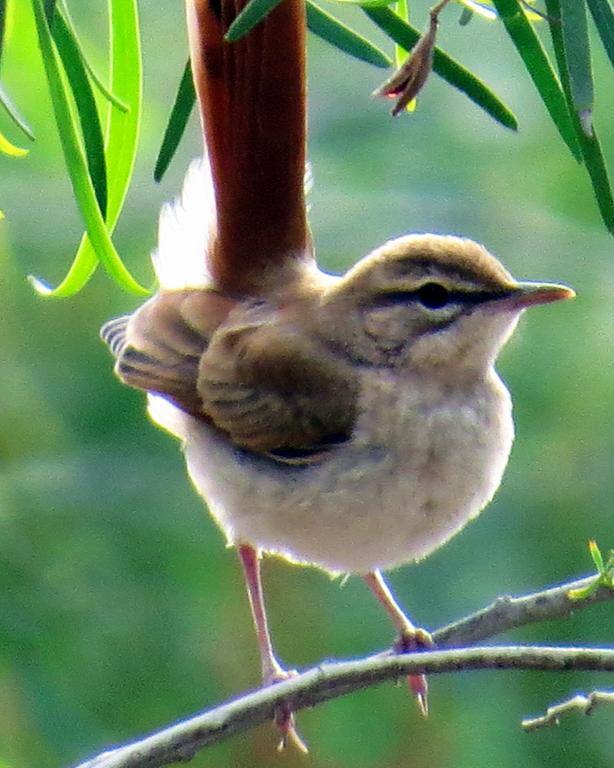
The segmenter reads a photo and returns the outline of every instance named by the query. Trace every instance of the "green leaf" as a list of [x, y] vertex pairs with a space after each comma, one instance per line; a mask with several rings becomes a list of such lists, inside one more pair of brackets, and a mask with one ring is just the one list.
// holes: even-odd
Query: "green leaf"
[[[110, 0], [110, 83], [114, 93], [128, 106], [128, 111], [124, 113], [114, 110], [109, 110], [105, 134], [107, 150], [108, 185], [107, 228], [112, 232], [118, 220], [132, 174], [140, 126], [142, 95], [142, 69], [138, 20], [138, 11], [136, 0]], [[45, 295], [56, 297], [67, 297], [75, 294], [87, 283], [97, 267], [98, 259], [87, 234], [85, 233], [70, 269], [63, 281], [54, 290], [45, 290]]]
[[614, 67], [614, 12], [610, 4], [609, 0], [587, 0], [589, 8], [607, 54]]
[[590, 136], [592, 132], [592, 115], [594, 96], [586, 8], [584, 3], [577, 0], [560, 0], [560, 19], [565, 50], [573, 108], [579, 117], [584, 133]]
[[[433, 69], [441, 77], [466, 95], [498, 122], [508, 128], [516, 130], [518, 126], [516, 118], [509, 108], [476, 76], [439, 48], [434, 50]], [[416, 44], [420, 38], [421, 34], [418, 30], [403, 21], [391, 10], [387, 8], [363, 8], [364, 13], [393, 40], [407, 50], [411, 50]]]
[[[135, 280], [123, 264], [114, 247], [101, 215], [90, 178], [87, 171], [86, 159], [79, 141], [77, 126], [71, 112], [69, 98], [53, 43], [42, 0], [32, 0], [37, 32], [52, 103], [62, 147], [77, 203], [84, 221], [88, 235], [94, 248], [96, 255], [107, 271], [117, 282], [128, 290], [141, 295], [147, 295], [148, 291]], [[129, 3], [122, 2], [123, 7]]]
[[567, 594], [572, 601], [577, 601], [585, 599], [592, 596], [599, 589], [601, 585], [599, 577], [595, 577], [594, 581], [584, 587], [577, 589], [569, 590]]
[[5, 30], [6, 22], [6, 0], [0, 0], [0, 62], [2, 55], [3, 47]]
[[234, 42], [238, 40], [250, 31], [272, 11], [283, 0], [251, 0], [244, 7], [231, 24], [224, 38], [229, 42]]
[[362, 7], [383, 7], [391, 5], [398, 0], [332, 0], [332, 1], [343, 4], [350, 5], [358, 5]]
[[[614, 199], [607, 169], [598, 137], [594, 128], [592, 136], [587, 136], [581, 127], [578, 115], [572, 109], [573, 126], [578, 140], [582, 158], [586, 167], [602, 218], [609, 231], [614, 235]], [[567, 103], [571, 105], [572, 99], [567, 67], [566, 54], [561, 25], [558, 21], [560, 17], [560, 7], [559, 0], [546, 0], [546, 10], [550, 18], [549, 27], [558, 68], [561, 78], [563, 89]]]
[[34, 141], [35, 139], [34, 133], [29, 125], [16, 108], [5, 89], [0, 84], [0, 104], [14, 123], [29, 139]]
[[470, 23], [473, 18], [474, 12], [467, 7], [463, 7], [459, 20], [459, 26], [466, 26]]
[[[497, 14], [493, 10], [483, 3], [472, 0], [459, 0], [464, 5], [463, 12], [461, 16], [461, 24], [466, 11], [467, 12], [472, 15], [474, 13], [490, 20], [494, 20], [497, 18]], [[464, 23], [468, 23], [469, 18]]]
[[88, 75], [78, 48], [64, 17], [58, 7], [53, 20], [51, 31], [71, 89], [81, 128], [89, 173], [101, 213], [105, 217], [107, 204], [107, 179], [104, 142], [97, 106]]
[[21, 157], [25, 156], [29, 151], [15, 145], [0, 131], [0, 153], [7, 155], [11, 157]]
[[61, 11], [64, 21], [70, 32], [74, 45], [77, 49], [81, 58], [83, 64], [92, 82], [105, 99], [122, 112], [128, 112], [128, 106], [112, 92], [109, 89], [102, 81], [88, 61], [71, 18], [66, 4], [62, 2]]
[[162, 179], [176, 151], [184, 132], [196, 100], [196, 94], [192, 75], [190, 59], [185, 66], [171, 111], [154, 169], [154, 179], [157, 183]]
[[598, 573], [602, 575], [605, 571], [605, 566], [602, 554], [595, 540], [590, 540], [588, 543], [589, 551], [591, 558], [597, 569]]
[[369, 63], [377, 67], [384, 68], [391, 66], [392, 62], [382, 51], [365, 38], [322, 9], [311, 0], [307, 0], [306, 11], [308, 29], [314, 34], [340, 50], [359, 60]]
[[[395, 7], [396, 13], [404, 22], [409, 23], [409, 9], [408, 0], [398, 0]], [[407, 58], [409, 52], [402, 46], [395, 42], [395, 67], [398, 68], [402, 65]]]
[[45, 14], [48, 24], [52, 23], [55, 12], [56, 5], [58, 0], [44, 0], [44, 10]]
[[493, 0], [494, 5], [527, 69], [559, 133], [575, 158], [580, 162], [581, 156], [580, 149], [566, 100], [563, 91], [546, 52], [518, 0]]

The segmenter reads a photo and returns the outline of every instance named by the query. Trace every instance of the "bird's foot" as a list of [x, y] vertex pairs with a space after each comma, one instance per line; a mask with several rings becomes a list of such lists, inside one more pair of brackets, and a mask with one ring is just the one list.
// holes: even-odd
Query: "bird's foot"
[[[285, 701], [282, 701], [276, 705], [274, 717], [274, 722], [279, 732], [281, 737], [277, 748], [280, 752], [290, 745], [297, 749], [300, 753], [308, 754], [308, 749], [306, 744], [296, 730], [296, 726], [294, 713], [289, 703]], [[264, 685], [272, 685], [292, 678], [298, 675], [297, 670], [285, 670], [278, 666], [264, 676]]]
[[[410, 653], [419, 650], [429, 649], [434, 647], [434, 642], [429, 632], [422, 628], [417, 628], [412, 625], [401, 632], [393, 647], [396, 653]], [[425, 674], [418, 674], [416, 675], [409, 675], [407, 679], [409, 686], [416, 697], [419, 709], [423, 717], [428, 717], [428, 684]]]

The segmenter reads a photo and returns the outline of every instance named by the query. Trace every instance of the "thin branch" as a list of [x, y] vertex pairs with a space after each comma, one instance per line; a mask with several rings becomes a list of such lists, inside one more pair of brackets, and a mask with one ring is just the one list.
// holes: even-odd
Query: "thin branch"
[[597, 577], [593, 576], [539, 592], [519, 597], [500, 597], [484, 609], [434, 632], [432, 637], [440, 648], [456, 646], [453, 650], [439, 650], [399, 656], [387, 652], [356, 661], [323, 664], [285, 682], [252, 692], [131, 744], [108, 751], [82, 764], [77, 768], [160, 768], [175, 762], [188, 761], [202, 748], [271, 719], [276, 705], [282, 699], [298, 710], [392, 679], [419, 672], [430, 674], [473, 669], [529, 669], [614, 671], [614, 649], [526, 647], [458, 648], [518, 627], [543, 620], [568, 616], [575, 611], [598, 602], [614, 599], [614, 590], [602, 587], [581, 600], [571, 600], [569, 590], [581, 590], [593, 583]]
[[558, 725], [560, 715], [576, 711], [587, 715], [591, 714], [595, 707], [602, 703], [614, 704], [614, 691], [596, 690], [587, 695], [579, 694], [569, 699], [552, 706], [548, 708], [545, 715], [534, 718], [522, 720], [521, 726], [526, 731], [530, 731], [545, 727]]
[[529, 624], [551, 619], [568, 617], [576, 611], [594, 604], [614, 599], [614, 590], [603, 586], [598, 588], [593, 594], [580, 600], [573, 599], [568, 596], [571, 591], [584, 589], [595, 582], [598, 576], [594, 575], [545, 590], [518, 597], [502, 596], [485, 608], [434, 632], [433, 639], [438, 647], [447, 647], [471, 644], [497, 635], [503, 632]]
[[284, 701], [295, 711], [389, 680], [395, 680], [410, 674], [425, 673], [431, 674], [478, 669], [527, 669], [560, 671], [581, 670], [614, 672], [614, 649], [596, 648], [569, 648], [514, 646], [499, 646], [424, 652], [402, 655], [377, 655], [364, 659], [323, 664], [286, 681], [253, 692], [129, 745], [107, 752], [91, 761], [82, 764], [79, 768], [160, 768], [175, 762], [188, 761], [201, 749], [225, 738], [272, 719], [276, 705]]

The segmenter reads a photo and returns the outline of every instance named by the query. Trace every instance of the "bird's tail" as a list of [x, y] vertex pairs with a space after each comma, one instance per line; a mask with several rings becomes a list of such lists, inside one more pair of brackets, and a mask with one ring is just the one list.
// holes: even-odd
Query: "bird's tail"
[[226, 42], [225, 37], [231, 24], [245, 5], [246, 0], [186, 0], [192, 65], [203, 127], [205, 147], [211, 171], [215, 213], [206, 250], [207, 267], [216, 288], [226, 291], [252, 292], [276, 279], [274, 274], [288, 262], [312, 258], [306, 215], [304, 192], [305, 153], [305, 25], [303, 0], [284, 0], [257, 26], [237, 42]]

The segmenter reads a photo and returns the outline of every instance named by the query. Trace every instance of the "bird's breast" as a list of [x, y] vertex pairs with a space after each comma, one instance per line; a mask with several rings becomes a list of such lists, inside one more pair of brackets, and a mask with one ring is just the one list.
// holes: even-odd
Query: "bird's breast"
[[387, 374], [375, 371], [365, 377], [361, 391], [359, 416], [351, 440], [325, 455], [318, 464], [306, 467], [279, 466], [270, 460], [233, 448], [224, 437], [205, 425], [194, 422], [187, 435], [186, 454], [192, 478], [208, 504], [211, 511], [231, 542], [246, 542], [296, 561], [311, 563], [331, 571], [363, 573], [378, 568], [388, 568], [425, 557], [466, 525], [490, 501], [500, 482], [513, 440], [510, 397], [494, 371], [483, 381], [458, 391], [443, 391], [410, 378], [400, 384]]

